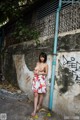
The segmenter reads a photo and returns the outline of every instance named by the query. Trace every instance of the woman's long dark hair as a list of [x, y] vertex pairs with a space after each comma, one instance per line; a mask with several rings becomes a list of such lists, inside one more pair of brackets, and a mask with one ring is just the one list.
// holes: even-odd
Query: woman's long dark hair
[[44, 59], [44, 64], [47, 60], [47, 56], [46, 53], [42, 52], [41, 52], [39, 56], [39, 62], [41, 62], [40, 58], [43, 57]]

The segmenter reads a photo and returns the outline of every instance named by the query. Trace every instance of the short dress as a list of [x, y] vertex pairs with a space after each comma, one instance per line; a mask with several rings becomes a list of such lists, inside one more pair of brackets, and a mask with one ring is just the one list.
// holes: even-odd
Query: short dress
[[43, 75], [34, 74], [32, 85], [32, 88], [33, 92], [42, 93], [46, 93], [46, 77], [47, 76]]

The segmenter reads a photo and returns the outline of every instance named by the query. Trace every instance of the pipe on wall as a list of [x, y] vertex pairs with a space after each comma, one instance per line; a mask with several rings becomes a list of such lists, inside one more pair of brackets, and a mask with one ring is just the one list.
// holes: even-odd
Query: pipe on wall
[[57, 9], [56, 16], [56, 23], [55, 30], [54, 39], [53, 43], [54, 41], [53, 54], [52, 67], [52, 72], [51, 81], [50, 92], [49, 105], [49, 109], [52, 110], [53, 105], [53, 101], [54, 87], [55, 76], [56, 62], [57, 48], [58, 36], [59, 22], [59, 16], [62, 4], [62, 0], [59, 0], [59, 5]]

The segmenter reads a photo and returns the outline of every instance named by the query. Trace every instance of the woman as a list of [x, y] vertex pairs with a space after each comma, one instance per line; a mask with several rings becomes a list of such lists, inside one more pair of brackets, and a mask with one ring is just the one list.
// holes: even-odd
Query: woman
[[37, 64], [34, 70], [34, 76], [32, 85], [32, 89], [34, 93], [34, 109], [31, 115], [34, 116], [35, 116], [37, 111], [39, 110], [42, 105], [44, 95], [46, 92], [46, 77], [48, 73], [48, 66], [46, 62], [47, 60], [47, 55], [46, 54], [42, 52], [39, 56], [39, 62], [37, 62]]

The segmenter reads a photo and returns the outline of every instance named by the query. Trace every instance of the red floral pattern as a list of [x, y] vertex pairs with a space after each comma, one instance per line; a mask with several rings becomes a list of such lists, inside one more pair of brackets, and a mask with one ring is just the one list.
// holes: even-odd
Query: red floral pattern
[[34, 76], [32, 84], [32, 88], [33, 92], [42, 93], [46, 93], [46, 82], [45, 77], [46, 79], [45, 75], [40, 75], [34, 74]]

